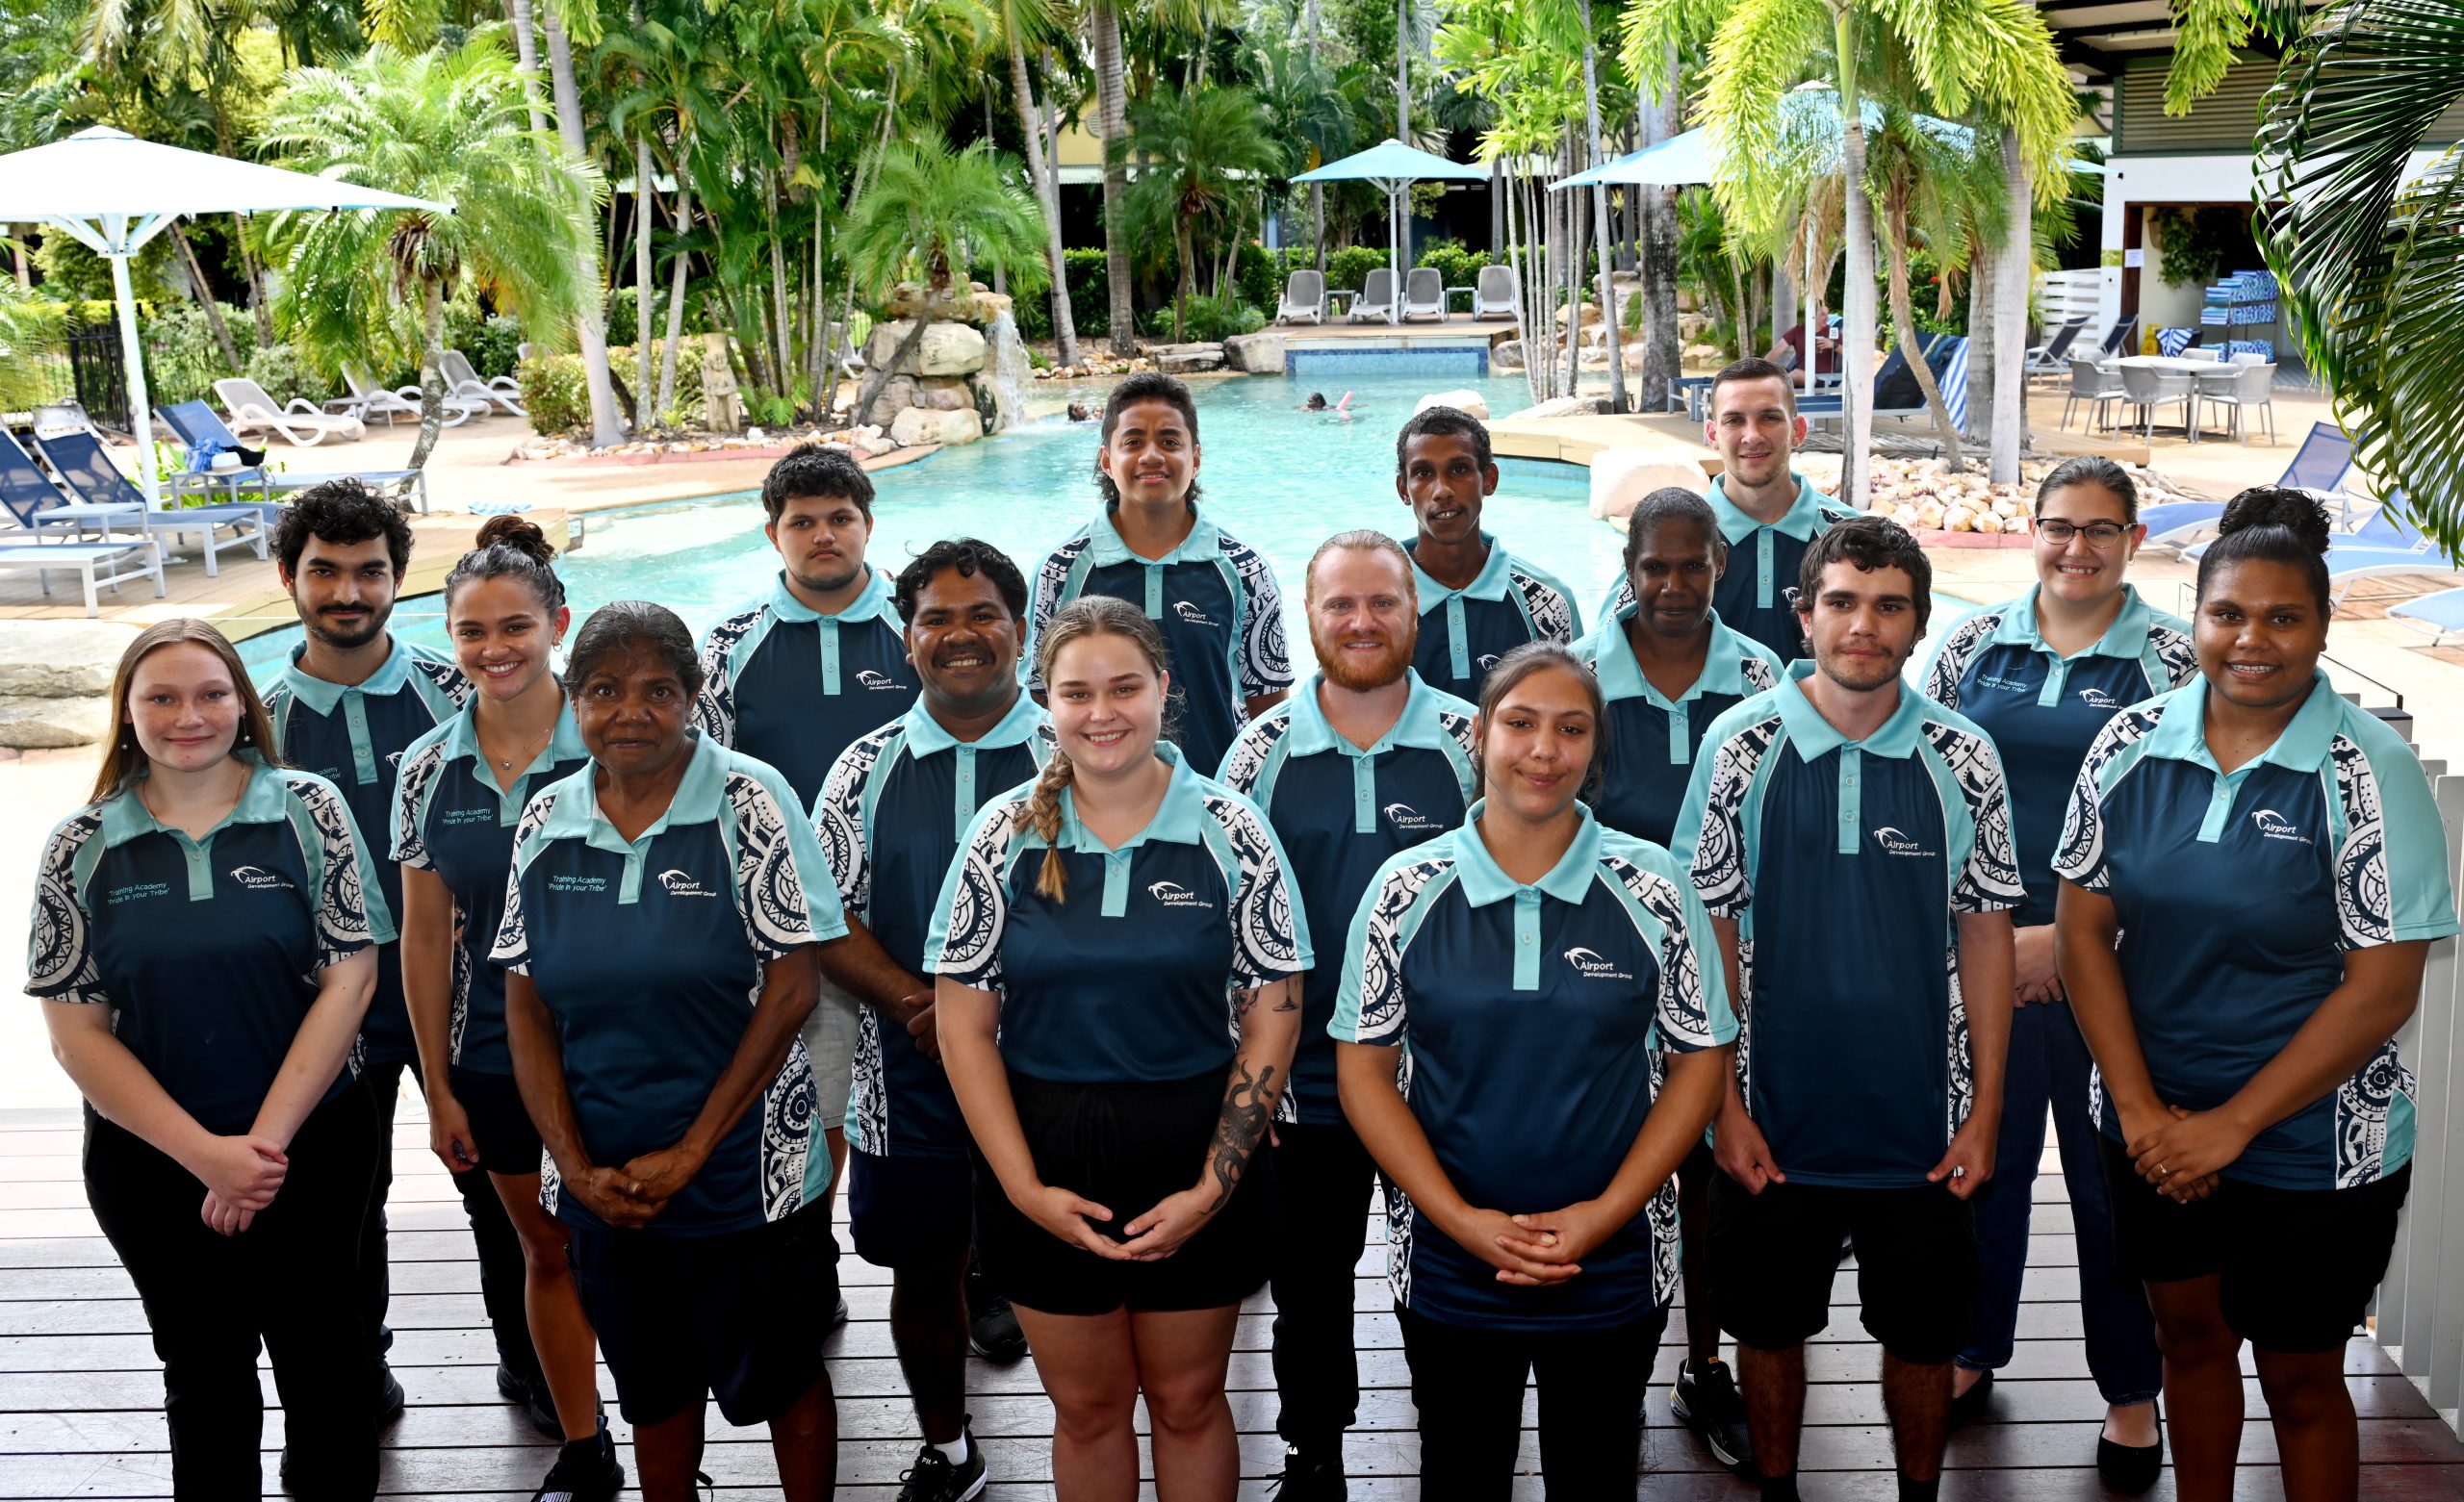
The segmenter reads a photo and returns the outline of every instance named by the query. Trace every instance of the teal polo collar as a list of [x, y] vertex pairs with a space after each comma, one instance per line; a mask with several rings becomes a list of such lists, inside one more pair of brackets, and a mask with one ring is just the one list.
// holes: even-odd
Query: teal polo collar
[[962, 745], [980, 751], [1009, 748], [1031, 741], [1048, 721], [1048, 713], [1022, 690], [1006, 715], [973, 741], [959, 741], [932, 715], [921, 698], [902, 716], [907, 755], [919, 758]]
[[[2336, 693], [2323, 671], [2314, 671], [2313, 686], [2306, 700], [2273, 744], [2236, 772], [2263, 762], [2296, 772], [2314, 773], [2323, 765], [2346, 714], [2345, 700]], [[2147, 735], [2145, 754], [2194, 763], [2222, 775], [2208, 747], [2204, 731], [2204, 712], [2209, 687], [2203, 676], [2162, 697], [2164, 711], [2155, 728]]]
[[1088, 524], [1085, 530], [1089, 541], [1088, 555], [1091, 565], [1101, 567], [1132, 563], [1159, 566], [1179, 563], [1212, 561], [1220, 551], [1220, 532], [1203, 513], [1194, 513], [1191, 532], [1173, 550], [1163, 557], [1150, 559], [1132, 550], [1118, 533], [1109, 510]]
[[[2124, 606], [2104, 634], [2093, 645], [2073, 656], [2099, 656], [2138, 661], [2144, 654], [2155, 614], [2132, 585], [2124, 585]], [[2058, 655], [2040, 634], [2036, 607], [2041, 588], [2040, 584], [2001, 608], [1999, 620], [1987, 645], [2013, 645], [2049, 655]]]
[[1504, 874], [1492, 857], [1477, 827], [1487, 802], [1484, 797], [1468, 807], [1463, 825], [1446, 836], [1454, 843], [1458, 882], [1468, 904], [1477, 907], [1534, 891], [1575, 904], [1583, 901], [1593, 881], [1601, 845], [1600, 827], [1588, 804], [1576, 803], [1581, 821], [1574, 838], [1558, 862], [1535, 883], [1519, 883]]
[[1513, 586], [1510, 576], [1511, 556], [1485, 530], [1479, 534], [1487, 552], [1483, 567], [1471, 582], [1459, 590], [1445, 586], [1422, 570], [1417, 560], [1417, 538], [1404, 545], [1411, 566], [1418, 598], [1418, 609], [1423, 614], [1455, 597], [1491, 601], [1504, 600]]
[[1787, 738], [1802, 759], [1810, 761], [1834, 750], [1847, 748], [1901, 759], [1913, 753], [1919, 742], [1919, 729], [1925, 714], [1920, 697], [1901, 681], [1897, 686], [1899, 700], [1896, 709], [1881, 727], [1861, 741], [1850, 742], [1829, 724], [1805, 695], [1801, 682], [1816, 671], [1816, 663], [1802, 659], [1788, 665], [1787, 679], [1773, 690]]
[[[250, 775], [234, 808], [213, 827], [197, 844], [209, 843], [215, 833], [234, 824], [275, 823], [289, 818], [289, 787], [280, 774], [253, 751], [242, 750], [233, 754], [250, 766]], [[186, 842], [190, 837], [160, 823], [138, 795], [143, 773], [100, 803], [101, 838], [105, 848], [113, 848], [150, 833], [168, 833]]]
[[306, 643], [295, 648], [281, 675], [281, 683], [297, 701], [321, 716], [331, 716], [337, 705], [352, 695], [389, 696], [400, 691], [409, 678], [411, 652], [398, 635], [390, 637], [390, 649], [383, 663], [368, 678], [355, 685], [337, 684], [309, 675], [299, 665], [306, 652]]
[[1624, 627], [1640, 607], [1632, 602], [1601, 624], [1593, 667], [1604, 698], [1612, 701], [1638, 698], [1664, 711], [1712, 693], [1747, 697], [1756, 691], [1743, 675], [1743, 660], [1763, 655], [1757, 643], [1722, 624], [1715, 610], [1709, 613], [1711, 636], [1703, 670], [1695, 682], [1674, 701], [1667, 699], [1644, 676]]
[[1713, 478], [1706, 496], [1724, 537], [1733, 547], [1758, 529], [1766, 527], [1805, 543], [1825, 528], [1819, 508], [1830, 499], [1793, 470], [1789, 473], [1799, 489], [1788, 510], [1778, 521], [1766, 523], [1743, 511], [1725, 495], [1725, 474]]
[[797, 598], [786, 586], [784, 571], [775, 576], [767, 606], [780, 621], [800, 623], [828, 622], [850, 625], [884, 618], [897, 624], [889, 576], [867, 563], [867, 583], [857, 598], [835, 615], [817, 611]]
[[690, 761], [666, 811], [634, 841], [626, 841], [601, 814], [595, 785], [599, 765], [594, 758], [549, 788], [558, 797], [539, 833], [542, 839], [581, 838], [591, 847], [622, 854], [630, 854], [638, 844], [671, 827], [711, 822], [721, 817], [730, 753], [696, 728], [688, 729]]
[[[470, 760], [483, 765], [487, 759], [478, 743], [475, 726], [476, 690], [470, 703], [447, 724], [440, 748], [448, 761]], [[543, 754], [545, 762], [551, 765], [585, 758], [588, 753], [579, 736], [578, 723], [569, 699], [561, 702], [556, 722]], [[531, 766], [541, 765], [541, 757], [534, 757]]]
[[1073, 791], [1065, 787], [1061, 797], [1061, 834], [1058, 848], [1072, 852], [1101, 854], [1120, 854], [1151, 842], [1195, 845], [1203, 843], [1202, 821], [1208, 817], [1202, 802], [1199, 776], [1187, 765], [1177, 745], [1158, 740], [1154, 751], [1172, 768], [1163, 799], [1149, 824], [1116, 847], [1108, 847], [1087, 830], [1075, 811]]
[[1365, 757], [1399, 748], [1441, 750], [1455, 742], [1438, 716], [1442, 702], [1450, 698], [1426, 684], [1414, 670], [1407, 670], [1408, 696], [1397, 723], [1366, 751], [1334, 730], [1320, 702], [1317, 692], [1323, 681], [1322, 673], [1313, 673], [1301, 680], [1285, 703], [1290, 725], [1286, 736], [1289, 756], [1301, 756], [1332, 751], [1353, 757]]

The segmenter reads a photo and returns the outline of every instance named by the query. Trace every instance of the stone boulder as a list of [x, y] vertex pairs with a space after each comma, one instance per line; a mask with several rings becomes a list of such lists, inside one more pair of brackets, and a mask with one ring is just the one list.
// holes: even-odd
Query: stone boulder
[[963, 376], [984, 369], [988, 354], [988, 344], [981, 331], [966, 324], [953, 322], [929, 324], [913, 354], [913, 373], [928, 376]]
[[[975, 404], [968, 381], [962, 377], [928, 377], [912, 383], [914, 395], [905, 405], [945, 412], [971, 410]], [[896, 377], [892, 384], [905, 377]]]
[[1682, 346], [1681, 364], [1688, 369], [1718, 369], [1728, 363], [1726, 351], [1717, 345], [1690, 344]]
[[1541, 420], [1565, 417], [1601, 414], [1606, 411], [1606, 397], [1567, 395], [1547, 400], [1512, 415], [1516, 419], [1534, 419]]
[[107, 697], [33, 697], [0, 696], [0, 747], [27, 750], [66, 748], [98, 743], [106, 738], [113, 721]]
[[1250, 373], [1282, 374], [1286, 360], [1286, 338], [1282, 333], [1261, 332], [1232, 337], [1223, 342], [1222, 348], [1227, 361], [1233, 369]]
[[919, 383], [913, 376], [901, 374], [887, 377], [877, 395], [871, 410], [878, 420], [919, 403]]
[[1489, 362], [1492, 371], [1520, 370], [1526, 368], [1523, 342], [1509, 339], [1492, 345], [1489, 354]]
[[0, 625], [0, 697], [53, 698], [107, 698], [116, 661], [138, 632], [136, 627], [108, 622], [78, 620], [70, 621], [13, 621]]
[[1485, 422], [1491, 417], [1485, 396], [1479, 392], [1468, 388], [1425, 395], [1418, 400], [1414, 410], [1415, 415], [1433, 407], [1442, 406], [1454, 408]]
[[1171, 374], [1197, 373], [1222, 369], [1226, 363], [1226, 352], [1223, 344], [1209, 342], [1192, 342], [1155, 346], [1150, 351], [1159, 371]]
[[876, 370], [887, 368], [900, 344], [913, 327], [913, 318], [903, 318], [876, 322], [863, 346], [864, 357], [868, 369]]
[[939, 411], [923, 407], [911, 407], [901, 412], [891, 425], [888, 436], [902, 447], [931, 445], [958, 445], [975, 442], [983, 436], [983, 420], [971, 406], [962, 411]]
[[1594, 454], [1589, 469], [1590, 513], [1595, 519], [1619, 519], [1628, 516], [1644, 496], [1663, 487], [1681, 487], [1701, 496], [1708, 487], [1709, 478], [1689, 448], [1671, 446], [1612, 448]]

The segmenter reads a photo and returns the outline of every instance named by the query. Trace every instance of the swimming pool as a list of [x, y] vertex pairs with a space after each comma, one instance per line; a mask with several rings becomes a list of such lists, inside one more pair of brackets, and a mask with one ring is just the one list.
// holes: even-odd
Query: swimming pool
[[[1258, 377], [1194, 384], [1199, 410], [1202, 505], [1219, 524], [1267, 555], [1281, 584], [1297, 668], [1308, 666], [1299, 585], [1308, 556], [1333, 532], [1365, 525], [1410, 537], [1410, 516], [1393, 489], [1395, 433], [1422, 395], [1462, 387], [1481, 391], [1497, 415], [1528, 403], [1524, 379], [1372, 373], [1315, 379]], [[891, 572], [937, 537], [973, 534], [1009, 551], [1030, 578], [1042, 556], [1101, 505], [1092, 479], [1097, 427], [1056, 419], [1026, 425], [981, 444], [949, 449], [878, 475], [873, 563]], [[669, 605], [699, 634], [765, 592], [777, 568], [756, 495], [739, 493], [589, 515], [584, 548], [560, 563], [578, 625], [593, 607], [615, 599], [644, 598]], [[1587, 514], [1588, 471], [1577, 466], [1506, 460], [1500, 494], [1489, 501], [1484, 523], [1517, 553], [1560, 577], [1577, 596], [1586, 624], [1615, 577], [1621, 536]], [[443, 648], [442, 596], [405, 600], [394, 620], [404, 638]], [[243, 655], [261, 677], [283, 661], [299, 637], [295, 626], [243, 643]], [[1331, 403], [1351, 391], [1351, 420], [1296, 410], [1311, 390], [1322, 390]]]

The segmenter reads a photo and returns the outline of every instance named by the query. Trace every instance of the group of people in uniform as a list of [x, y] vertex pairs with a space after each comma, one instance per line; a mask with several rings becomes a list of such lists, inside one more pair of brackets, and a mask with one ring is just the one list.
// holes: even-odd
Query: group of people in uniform
[[2428, 942], [2456, 930], [2447, 852], [2421, 767], [2398, 736], [2327, 685], [2326, 517], [2301, 492], [2245, 492], [2200, 559], [2194, 622], [2153, 610], [2126, 577], [2143, 534], [2128, 474], [2095, 458], [2064, 463], [2035, 498], [2036, 589], [1955, 623], [1911, 679], [1934, 609], [1927, 555], [1894, 523], [1838, 510], [1790, 467], [1804, 425], [1780, 369], [1746, 359], [1717, 377], [1707, 430], [1724, 464], [1708, 494], [1657, 490], [1630, 518], [1619, 583], [1587, 634], [1570, 591], [1481, 528], [1499, 474], [1481, 423], [1442, 406], [1402, 424], [1395, 482], [1413, 527], [1328, 537], [1300, 580], [1314, 670], [1296, 682], [1273, 571], [1200, 508], [1197, 406], [1168, 376], [1130, 376], [1103, 409], [1098, 512], [1032, 571], [975, 538], [937, 540], [893, 573], [869, 561], [873, 486], [842, 452], [798, 449], [763, 485], [776, 584], [699, 642], [660, 604], [607, 603], [575, 629], [547, 539], [520, 517], [492, 518], [444, 585], [449, 655], [388, 631], [412, 538], [393, 507], [346, 481], [288, 505], [275, 543], [306, 639], [263, 695], [211, 624], [169, 620], [131, 643], [93, 799], [60, 824], [42, 856], [27, 985], [87, 1102], [87, 1191], [154, 1333], [179, 1496], [258, 1495], [262, 1340], [285, 1409], [283, 1482], [302, 1498], [370, 1497], [380, 1428], [406, 1401], [386, 1359], [386, 1165], [404, 1070], [469, 1211], [502, 1393], [563, 1442], [538, 1498], [605, 1499], [626, 1483], [595, 1382], [605, 1360], [646, 1498], [694, 1496], [709, 1399], [732, 1425], [767, 1424], [787, 1496], [831, 1495], [838, 1432], [824, 1341], [839, 1320], [837, 1183], [855, 1254], [890, 1271], [889, 1330], [922, 1434], [904, 1499], [963, 1502], [993, 1478], [967, 1414], [967, 1353], [1032, 1357], [1054, 1410], [1049, 1476], [1065, 1499], [1229, 1499], [1242, 1466], [1226, 1377], [1243, 1301], [1270, 1285], [1283, 1499], [1341, 1498], [1360, 1391], [1354, 1280], [1382, 1186], [1386, 1269], [1419, 1416], [1422, 1496], [1503, 1498], [1536, 1386], [1539, 1468], [1552, 1498], [1632, 1496], [1648, 1390], [1773, 1502], [1796, 1497], [1810, 1340], [1850, 1250], [1904, 1498], [1936, 1496], [1946, 1438], [2013, 1357], [2034, 1174], [2051, 1120], [2073, 1209], [2087, 1360], [2108, 1406], [2097, 1460], [2113, 1485], [2143, 1490], [2169, 1444], [2182, 1498], [2231, 1495], [2250, 1344], [2291, 1498], [2352, 1497], [2358, 1443], [2339, 1354], [2386, 1265], [2412, 1152], [2411, 1081], [2390, 1041], [2414, 1006]]

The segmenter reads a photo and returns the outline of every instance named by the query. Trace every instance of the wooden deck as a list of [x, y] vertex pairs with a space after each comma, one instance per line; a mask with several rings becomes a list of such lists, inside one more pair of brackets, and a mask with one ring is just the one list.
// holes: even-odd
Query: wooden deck
[[[162, 1497], [170, 1494], [158, 1374], [139, 1303], [83, 1202], [77, 1124], [68, 1112], [0, 1112], [0, 1498]], [[394, 1364], [411, 1406], [386, 1437], [382, 1489], [390, 1496], [526, 1498], [552, 1458], [552, 1448], [492, 1388], [494, 1354], [480, 1311], [471, 1241], [447, 1178], [423, 1150], [415, 1097], [398, 1131], [393, 1205]], [[2015, 1362], [2003, 1371], [1989, 1421], [1953, 1437], [1944, 1497], [2060, 1502], [2107, 1496], [2092, 1465], [2101, 1406], [2079, 1346], [2073, 1247], [2058, 1172], [2042, 1179]], [[888, 1337], [886, 1275], [848, 1255], [839, 1263], [854, 1319], [832, 1342], [841, 1427], [841, 1496], [889, 1502], [918, 1442]], [[1894, 1495], [1875, 1351], [1849, 1306], [1835, 1306], [1831, 1329], [1810, 1353], [1811, 1391], [1803, 1463], [1809, 1498], [1870, 1501]], [[2362, 1419], [2365, 1499], [2464, 1497], [2464, 1446], [2370, 1339], [2354, 1339], [2346, 1365]], [[1414, 1408], [1380, 1270], [1381, 1249], [1364, 1258], [1356, 1303], [1366, 1393], [1347, 1447], [1352, 1498], [1398, 1502], [1417, 1495]], [[975, 1362], [970, 1382], [975, 1426], [997, 1478], [991, 1499], [1048, 1498], [1050, 1411], [1028, 1362], [1005, 1370]], [[1746, 1502], [1754, 1493], [1666, 1420], [1665, 1388], [1679, 1355], [1673, 1342], [1658, 1351], [1642, 1496], [1671, 1502]], [[1270, 1307], [1262, 1294], [1243, 1319], [1231, 1368], [1232, 1402], [1242, 1435], [1243, 1498], [1262, 1497], [1280, 1459], [1267, 1344]], [[762, 1432], [728, 1430], [713, 1410], [706, 1468], [728, 1493], [775, 1492], [775, 1474]], [[2278, 1498], [2272, 1435], [2261, 1418], [2245, 1431], [2240, 1498]], [[264, 1472], [270, 1487], [282, 1420], [268, 1413]], [[1515, 1496], [1540, 1497], [1537, 1478], [1525, 1477]], [[1527, 1433], [1523, 1460], [1536, 1469], [1536, 1445]], [[2255, 1381], [2248, 1384], [2250, 1414], [2262, 1414]], [[2170, 1472], [2150, 1496], [2172, 1497]], [[1835, 1297], [1854, 1297], [1843, 1275]]]

